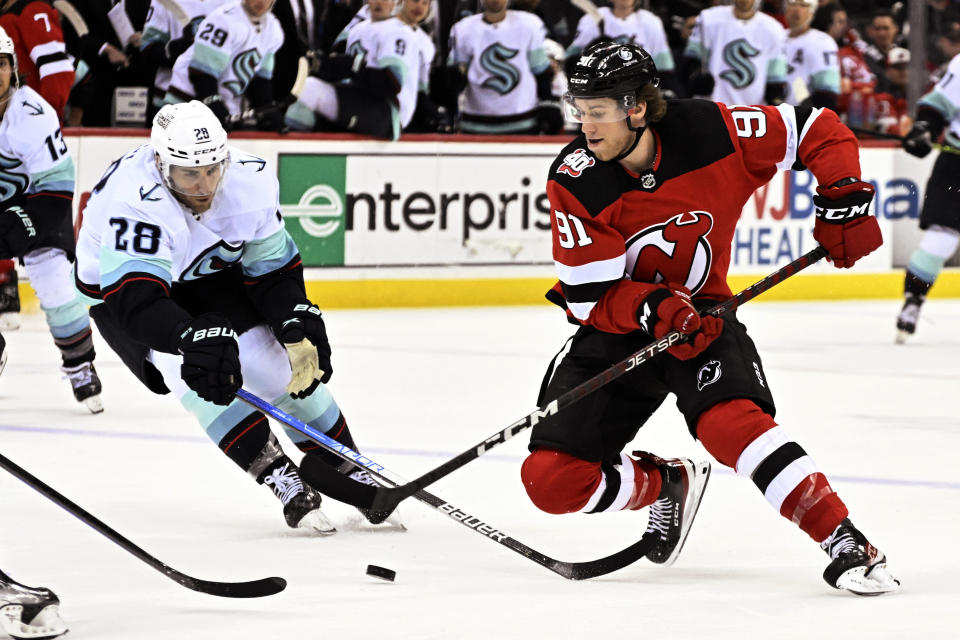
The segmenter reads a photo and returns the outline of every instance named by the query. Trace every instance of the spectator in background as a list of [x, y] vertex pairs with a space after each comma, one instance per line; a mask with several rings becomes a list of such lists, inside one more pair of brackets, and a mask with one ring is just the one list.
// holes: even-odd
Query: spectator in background
[[759, 0], [734, 0], [733, 6], [716, 6], [703, 10], [698, 17], [684, 53], [688, 77], [688, 90], [692, 96], [709, 96], [712, 100], [729, 104], [753, 105], [782, 103], [786, 96], [786, 61], [784, 55], [785, 32], [781, 24], [768, 15], [758, 12]]
[[[286, 122], [291, 129], [304, 130], [331, 128], [359, 133], [390, 140], [398, 139], [402, 130], [414, 120], [415, 112], [424, 113], [430, 111], [432, 104], [427, 96], [429, 88], [429, 69], [435, 54], [434, 42], [417, 26], [428, 16], [430, 0], [405, 0], [398, 14], [393, 18], [363, 21], [350, 30], [346, 47], [356, 64], [348, 69], [336, 63], [336, 58], [329, 58], [320, 64], [319, 77], [310, 76], [299, 98], [286, 112]], [[436, 119], [436, 114], [427, 113], [421, 117], [425, 120]]]
[[[865, 107], [866, 97], [872, 94], [876, 85], [877, 79], [871, 71], [863, 55], [867, 45], [849, 25], [847, 12], [838, 4], [827, 4], [819, 8], [815, 15], [811, 27], [827, 32], [839, 45], [838, 58], [840, 73], [840, 93], [836, 110], [851, 126], [862, 126], [865, 122]], [[854, 106], [851, 115], [851, 102]]]
[[558, 133], [564, 124], [559, 105], [552, 97], [553, 71], [544, 50], [546, 30], [541, 19], [532, 13], [508, 10], [508, 0], [483, 0], [483, 13], [471, 16], [457, 22], [451, 30], [444, 103], [452, 113], [460, 112], [460, 127], [463, 132], [481, 134], [517, 134]]
[[164, 98], [165, 103], [177, 103], [197, 99], [206, 104], [228, 130], [239, 124], [245, 99], [256, 112], [256, 128], [265, 131], [279, 131], [284, 127], [283, 114], [279, 108], [271, 108], [273, 101], [272, 79], [275, 54], [283, 42], [283, 33], [278, 20], [270, 11], [275, 0], [234, 0], [210, 12], [197, 27], [195, 40], [175, 61], [167, 94]]
[[952, 56], [946, 55], [939, 45], [939, 39], [949, 32], [955, 26], [960, 25], [960, 7], [957, 2], [948, 0], [926, 0], [927, 6], [926, 26], [927, 35], [926, 40], [927, 62], [937, 67], [948, 63]]
[[863, 51], [864, 57], [874, 76], [879, 78], [884, 76], [886, 67], [887, 54], [896, 44], [899, 33], [899, 27], [891, 11], [887, 9], [877, 9], [872, 12], [866, 28], [866, 33], [869, 44]]
[[661, 90], [666, 92], [666, 98], [676, 97], [677, 93], [674, 58], [669, 46], [663, 23], [659, 17], [647, 10], [636, 8], [639, 0], [613, 0], [612, 7], [599, 7], [598, 12], [601, 18], [599, 22], [589, 14], [585, 14], [578, 23], [575, 38], [566, 51], [568, 72], [575, 67], [582, 51], [595, 41], [602, 39], [609, 40], [622, 44], [629, 43], [638, 45], [651, 55], [658, 71]]
[[830, 36], [822, 31], [810, 27], [817, 5], [817, 0], [785, 0], [785, 16], [788, 26], [786, 45], [786, 52], [788, 80], [788, 103], [795, 105], [808, 102], [814, 107], [824, 107], [836, 110], [838, 96], [840, 92], [840, 76], [838, 58], [838, 45]]
[[940, 65], [931, 75], [930, 84], [936, 84], [945, 75], [950, 60], [960, 53], [960, 23], [953, 25], [942, 35], [937, 40], [936, 44], [942, 58], [947, 61]]
[[909, 112], [906, 97], [910, 51], [901, 47], [894, 47], [888, 54], [887, 64], [884, 77], [880, 80], [873, 96], [873, 104], [871, 109], [872, 119], [870, 126], [877, 131], [899, 136], [904, 135], [910, 128]]

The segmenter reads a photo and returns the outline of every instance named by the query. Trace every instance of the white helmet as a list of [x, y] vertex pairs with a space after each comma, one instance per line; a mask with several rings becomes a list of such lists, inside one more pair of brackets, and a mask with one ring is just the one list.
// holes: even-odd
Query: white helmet
[[6, 54], [10, 56], [11, 60], [12, 72], [11, 84], [15, 86], [19, 86], [17, 74], [18, 69], [15, 45], [13, 41], [2, 27], [0, 27], [0, 55]]
[[[151, 144], [157, 156], [158, 166], [165, 185], [173, 191], [181, 192], [170, 177], [170, 167], [202, 167], [220, 163], [224, 166], [221, 176], [226, 172], [229, 155], [227, 144], [227, 134], [219, 120], [207, 106], [196, 100], [185, 103], [165, 104], [154, 117], [151, 133]], [[222, 176], [216, 188], [223, 182]]]
[[797, 4], [802, 4], [808, 6], [814, 13], [818, 8], [819, 4], [819, 0], [784, 0], [784, 8], [787, 5], [792, 3]]

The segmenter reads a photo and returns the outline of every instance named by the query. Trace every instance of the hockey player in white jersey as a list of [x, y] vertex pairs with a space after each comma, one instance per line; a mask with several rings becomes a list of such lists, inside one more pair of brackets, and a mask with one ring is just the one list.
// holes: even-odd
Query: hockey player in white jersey
[[709, 96], [712, 100], [731, 105], [780, 104], [786, 97], [785, 31], [781, 24], [771, 17], [758, 11], [762, 0], [733, 0], [733, 6], [715, 6], [704, 10], [699, 14], [684, 52], [689, 79], [687, 88], [693, 96]]
[[362, 509], [372, 505], [374, 490], [365, 471], [355, 470], [293, 429], [287, 433], [305, 454], [299, 469], [285, 454], [263, 415], [234, 397], [241, 385], [334, 439], [356, 450], [349, 428], [326, 383], [332, 374], [329, 343], [320, 310], [306, 298], [300, 255], [278, 212], [279, 185], [274, 170], [262, 159], [227, 146], [227, 134], [209, 108], [197, 101], [164, 106], [155, 117], [149, 144], [138, 147], [112, 163], [91, 193], [78, 238], [77, 286], [92, 302], [91, 313], [103, 337], [141, 382], [157, 394], [171, 393], [195, 417], [215, 444], [258, 483], [268, 485], [282, 503], [286, 524], [326, 535], [336, 531], [321, 511], [319, 491]]
[[818, 4], [817, 0], [785, 0], [785, 16], [788, 24], [786, 46], [787, 74], [787, 103], [797, 106], [809, 98], [809, 106], [836, 110], [840, 87], [840, 73], [838, 57], [838, 45], [834, 39], [822, 31], [810, 27]]
[[278, 20], [270, 11], [275, 0], [232, 0], [207, 15], [198, 27], [195, 40], [175, 62], [171, 81], [165, 99], [166, 104], [197, 99], [207, 104], [222, 123], [229, 128], [232, 116], [238, 116], [245, 110], [244, 99], [259, 112], [256, 125], [258, 130], [277, 131], [283, 127], [283, 117], [280, 109], [273, 109], [272, 80], [275, 53], [283, 43], [283, 32]]
[[150, 72], [155, 70], [150, 105], [147, 115], [147, 126], [152, 121], [152, 117], [161, 106], [172, 76], [172, 67], [179, 56], [193, 43], [199, 24], [207, 14], [230, 0], [178, 0], [177, 4], [181, 7], [189, 20], [184, 26], [164, 3], [152, 0], [149, 7], [140, 45], [141, 57]]
[[637, 0], [613, 0], [612, 7], [599, 7], [598, 12], [602, 19], [598, 21], [588, 14], [583, 15], [579, 21], [574, 39], [566, 51], [569, 70], [575, 67], [582, 51], [595, 40], [602, 38], [614, 41], [622, 44], [627, 43], [635, 44], [641, 47], [651, 55], [658, 71], [661, 89], [672, 84], [675, 64], [662, 21], [657, 15], [645, 9], [636, 8]]
[[483, 0], [483, 12], [460, 20], [452, 28], [450, 34], [450, 53], [447, 61], [446, 104], [451, 112], [460, 111], [460, 130], [466, 133], [493, 134], [515, 134], [558, 133], [563, 125], [562, 111], [552, 95], [553, 70], [544, 50], [546, 28], [541, 19], [532, 13], [507, 9], [509, 0]]
[[102, 412], [101, 384], [94, 367], [95, 354], [89, 316], [72, 285], [71, 268], [75, 253], [72, 219], [72, 203], [74, 188], [74, 165], [61, 131], [59, 119], [53, 108], [30, 87], [17, 87], [17, 64], [13, 40], [0, 27], [0, 259], [19, 259], [39, 300], [49, 328], [62, 359], [62, 370], [70, 381], [75, 399], [94, 413]]
[[343, 77], [325, 75], [323, 67], [319, 77], [309, 77], [298, 99], [286, 112], [286, 122], [291, 129], [308, 130], [326, 127], [366, 134], [395, 141], [413, 119], [418, 108], [429, 112], [433, 107], [428, 97], [430, 65], [435, 55], [435, 47], [431, 39], [419, 26], [429, 13], [430, 0], [404, 0], [394, 17], [378, 21], [370, 20], [359, 23], [349, 33], [346, 50], [355, 64]]

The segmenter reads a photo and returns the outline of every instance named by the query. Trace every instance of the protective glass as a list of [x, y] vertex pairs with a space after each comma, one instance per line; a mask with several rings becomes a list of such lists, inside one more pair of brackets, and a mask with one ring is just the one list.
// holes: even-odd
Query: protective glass
[[169, 166], [168, 185], [170, 189], [182, 195], [196, 197], [204, 197], [214, 195], [217, 191], [222, 181], [227, 168], [227, 158], [219, 162], [208, 165], [193, 167]]
[[619, 99], [611, 97], [597, 97], [589, 98], [573, 96], [568, 92], [562, 99], [562, 105], [565, 121], [573, 123], [612, 123], [626, 119], [631, 111], [636, 105], [636, 100], [634, 96], [630, 95], [623, 96]]

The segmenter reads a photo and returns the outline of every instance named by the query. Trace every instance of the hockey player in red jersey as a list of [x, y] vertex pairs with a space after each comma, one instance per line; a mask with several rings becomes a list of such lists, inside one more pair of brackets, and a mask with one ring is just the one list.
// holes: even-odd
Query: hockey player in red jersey
[[73, 65], [67, 55], [60, 23], [59, 13], [49, 3], [38, 0], [0, 0], [3, 4], [0, 10], [0, 25], [14, 41], [22, 83], [34, 89], [54, 108], [61, 119], [75, 76]]
[[696, 513], [710, 467], [683, 459], [665, 460], [643, 452], [621, 452], [671, 392], [691, 432], [717, 461], [753, 481], [774, 508], [814, 539], [831, 557], [823, 577], [831, 586], [867, 596], [896, 590], [900, 584], [887, 571], [885, 558], [848, 519], [848, 510], [811, 457], [774, 421], [775, 407], [756, 348], [733, 310], [717, 318], [697, 313], [732, 294], [726, 282], [733, 232], [748, 197], [781, 170], [809, 167], [818, 182], [814, 239], [826, 248], [835, 267], [848, 268], [882, 244], [879, 226], [868, 210], [874, 188], [861, 180], [856, 140], [832, 111], [792, 106], [730, 106], [703, 100], [664, 101], [657, 86], [656, 67], [641, 47], [605, 42], [589, 47], [580, 59], [564, 100], [567, 118], [582, 123], [582, 134], [561, 151], [550, 170], [547, 189], [552, 211], [553, 256], [560, 280], [548, 295], [580, 327], [548, 369], [539, 401], [540, 407], [673, 330], [687, 334], [687, 340], [535, 426], [521, 476], [528, 495], [537, 507], [552, 514], [650, 508], [650, 529], [661, 533], [649, 559], [667, 565], [677, 557]]

